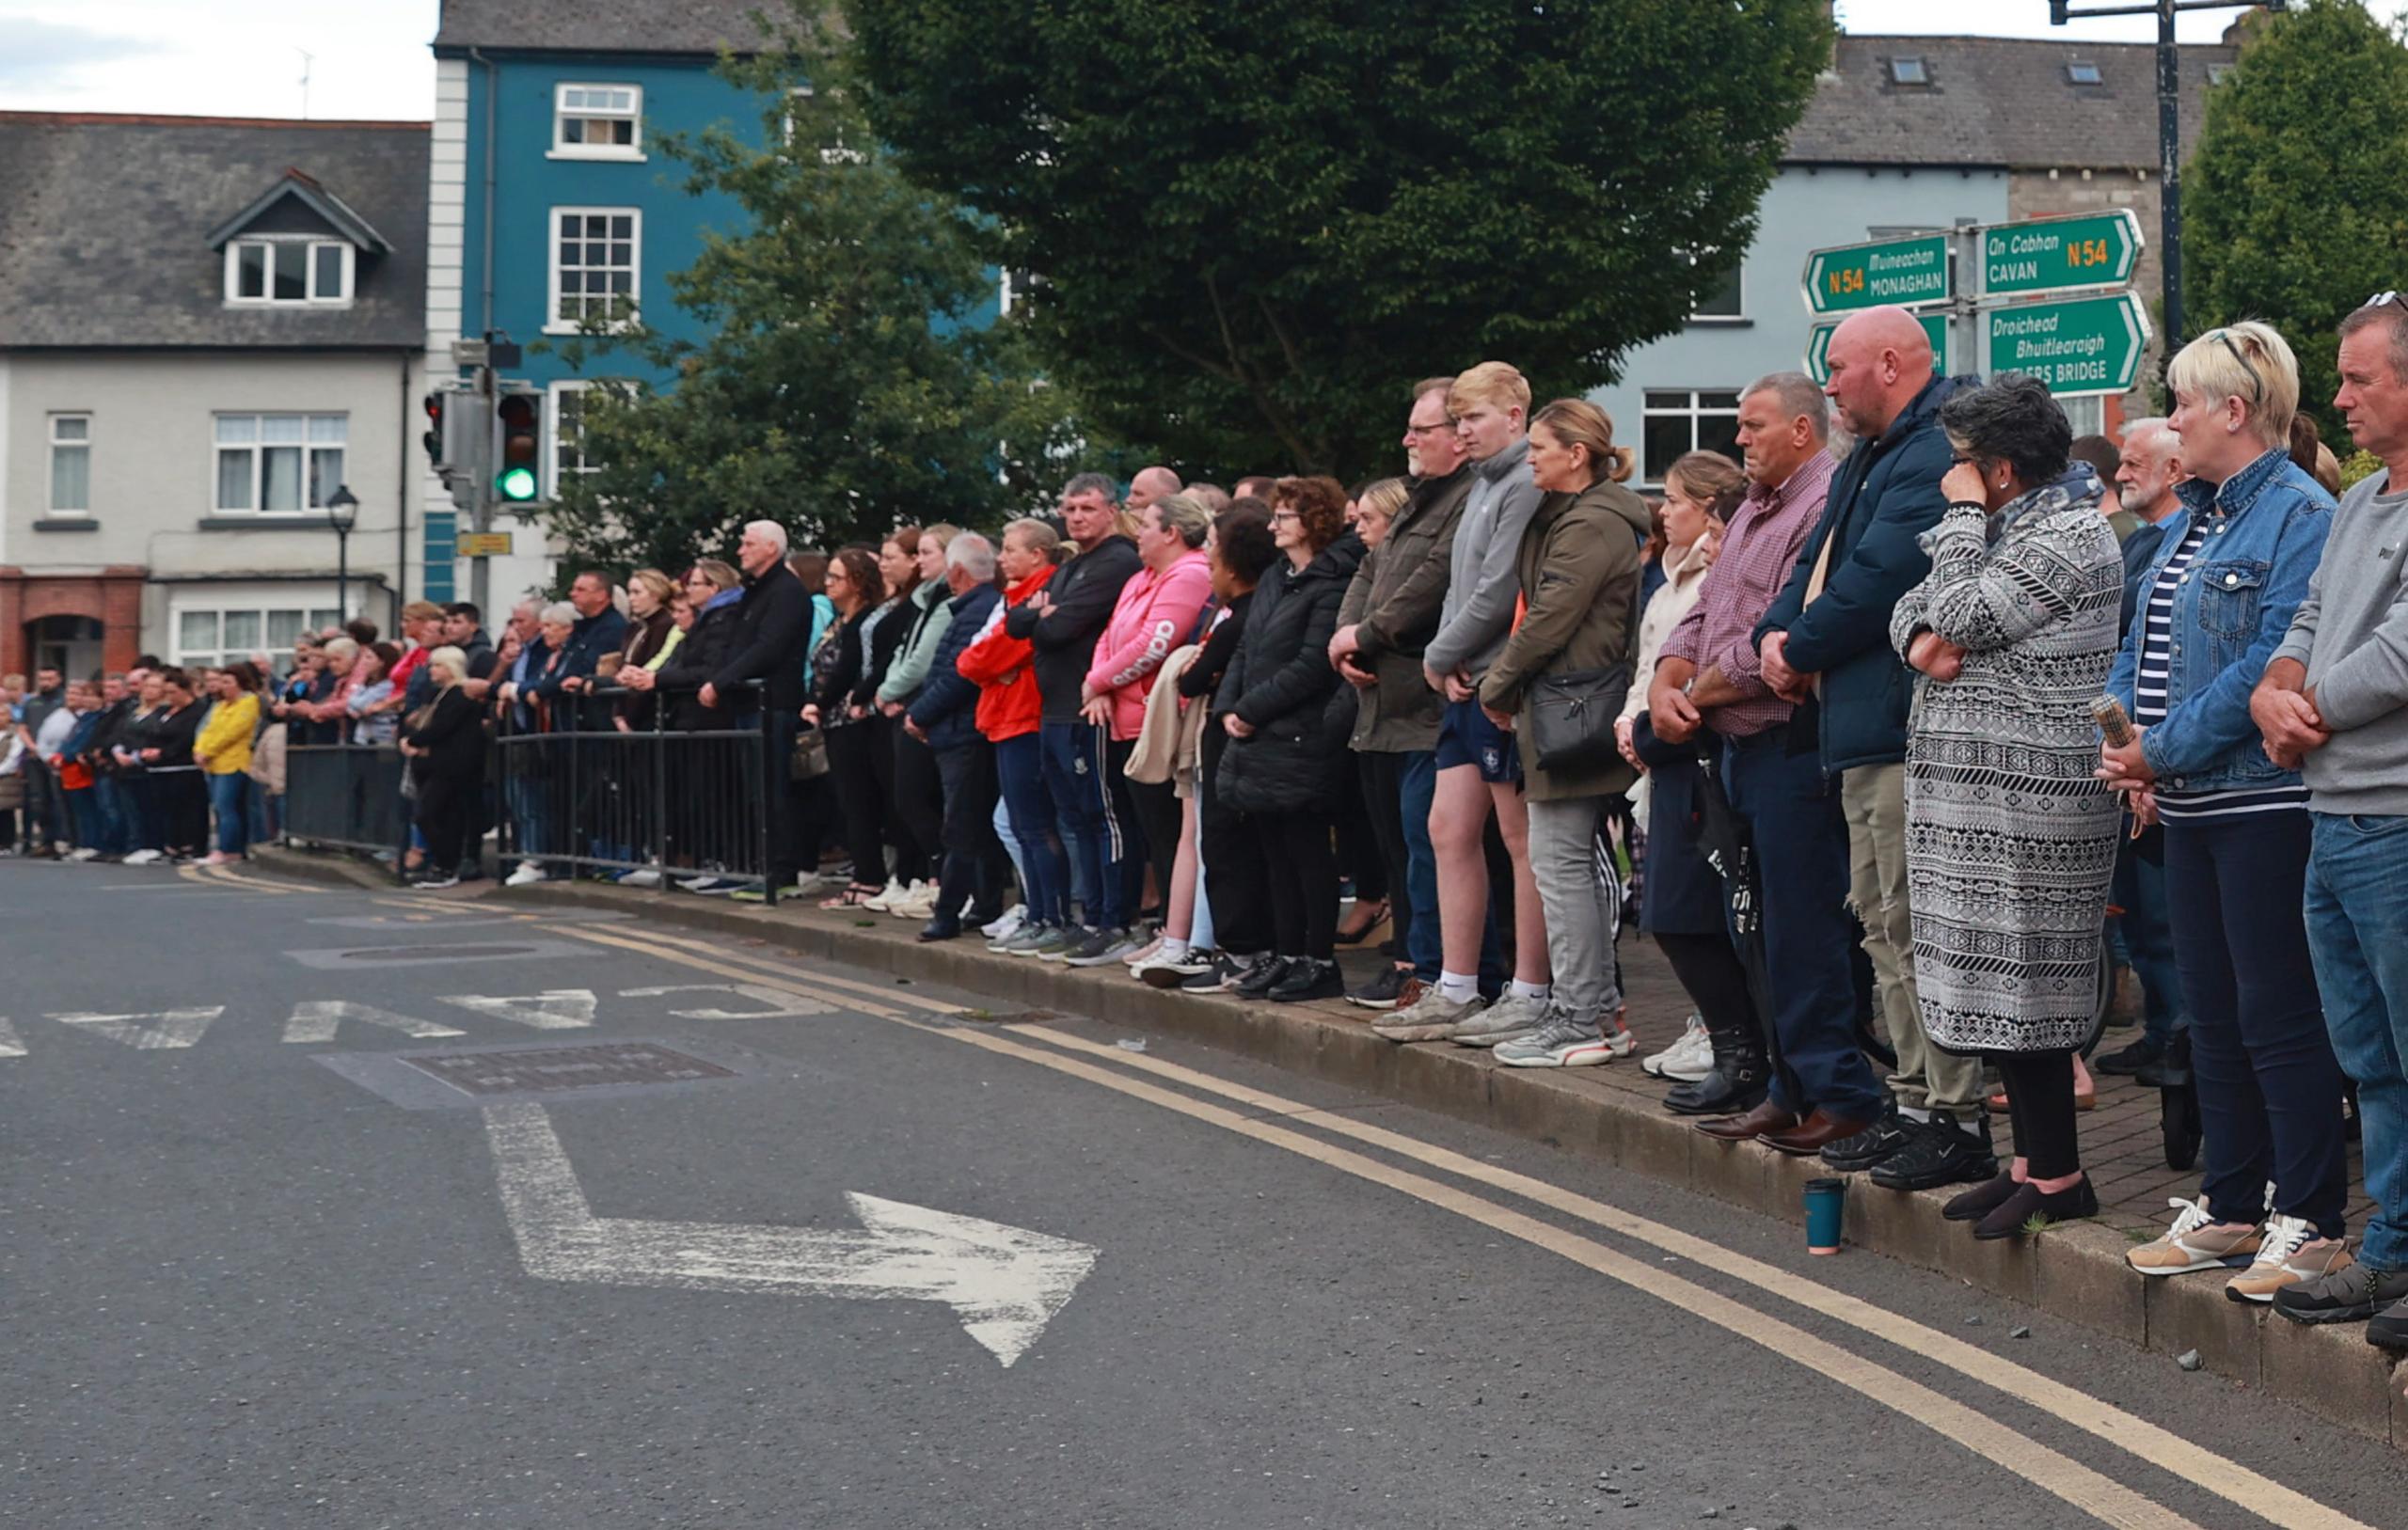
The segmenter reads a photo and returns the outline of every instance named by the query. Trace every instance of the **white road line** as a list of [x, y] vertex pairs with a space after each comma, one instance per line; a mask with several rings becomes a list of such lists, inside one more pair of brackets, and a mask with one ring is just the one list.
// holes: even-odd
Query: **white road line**
[[685, 992], [722, 992], [747, 998], [768, 1007], [758, 1011], [734, 1011], [718, 1008], [673, 1009], [668, 1012], [674, 1017], [706, 1020], [729, 1020], [797, 1017], [836, 1013], [836, 1006], [819, 998], [796, 990], [750, 982], [730, 984], [689, 984], [622, 989], [622, 998], [652, 998]]
[[1008, 1368], [1035, 1342], [1093, 1267], [1100, 1252], [1088, 1245], [974, 1218], [855, 1193], [847, 1195], [861, 1230], [595, 1218], [542, 1105], [488, 1106], [483, 1112], [501, 1198], [526, 1270], [545, 1280], [703, 1290], [811, 1294], [862, 1300], [941, 1301], [955, 1309], [967, 1333]]
[[544, 1030], [593, 1027], [598, 1005], [597, 995], [590, 988], [546, 990], [535, 994], [520, 996], [444, 995], [439, 1001], [482, 1015]]
[[26, 1050], [17, 1031], [8, 1018], [0, 1016], [0, 1058], [20, 1057], [26, 1055]]
[[135, 1049], [179, 1049], [191, 1048], [224, 1011], [224, 1005], [136, 1014], [100, 1014], [79, 1013], [53, 1014], [47, 1017], [84, 1030]]
[[392, 1029], [411, 1037], [433, 1038], [465, 1035], [464, 1032], [352, 1000], [323, 1000], [297, 1002], [285, 1026], [282, 1040], [287, 1043], [321, 1043], [334, 1040], [341, 1021], [348, 1020]]

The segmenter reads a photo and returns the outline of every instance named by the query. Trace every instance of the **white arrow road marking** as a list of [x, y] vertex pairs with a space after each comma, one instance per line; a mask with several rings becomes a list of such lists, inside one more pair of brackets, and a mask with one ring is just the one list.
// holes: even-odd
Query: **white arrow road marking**
[[440, 1002], [478, 1013], [540, 1029], [589, 1028], [594, 1024], [598, 1000], [593, 989], [550, 989], [528, 996], [489, 996], [468, 995], [443, 996]]
[[721, 1020], [791, 1017], [837, 1013], [836, 1006], [786, 989], [747, 983], [728, 984], [697, 984], [642, 987], [622, 990], [621, 997], [646, 998], [690, 992], [724, 992], [751, 999], [768, 1007], [758, 1011], [733, 1011], [716, 1008], [682, 1009], [669, 1011], [673, 1017], [708, 1020]]
[[410, 1036], [430, 1038], [460, 1036], [464, 1032], [350, 1000], [323, 1000], [297, 1002], [286, 1024], [282, 1039], [287, 1043], [319, 1043], [334, 1040], [341, 1021], [351, 1020], [390, 1028]]
[[5, 1017], [0, 1017], [0, 1058], [24, 1056], [27, 1053], [19, 1034], [11, 1023]]
[[863, 1230], [606, 1219], [594, 1216], [542, 1105], [511, 1104], [483, 1109], [500, 1192], [526, 1270], [539, 1279], [703, 1290], [786, 1292], [856, 1299], [933, 1300], [952, 1305], [968, 1333], [1008, 1367], [1032, 1345], [1086, 1275], [1100, 1254], [1095, 1247], [1003, 1224], [855, 1193], [847, 1196]]
[[143, 1014], [53, 1014], [49, 1018], [86, 1030], [130, 1048], [140, 1049], [179, 1049], [192, 1047], [224, 1010], [224, 1005], [202, 1008], [182, 1009]]

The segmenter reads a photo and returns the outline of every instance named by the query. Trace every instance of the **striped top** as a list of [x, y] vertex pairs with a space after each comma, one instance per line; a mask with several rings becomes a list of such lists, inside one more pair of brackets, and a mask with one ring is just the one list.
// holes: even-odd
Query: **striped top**
[[[2143, 728], [2162, 722], [2167, 714], [2173, 609], [2178, 588], [2205, 542], [2208, 515], [2195, 512], [2183, 539], [2163, 563], [2147, 598], [2134, 683], [2133, 724]], [[2158, 811], [2169, 822], [2230, 817], [2271, 811], [2305, 810], [2308, 795], [2304, 784], [2210, 791], [2178, 791], [2160, 782], [2157, 791]]]

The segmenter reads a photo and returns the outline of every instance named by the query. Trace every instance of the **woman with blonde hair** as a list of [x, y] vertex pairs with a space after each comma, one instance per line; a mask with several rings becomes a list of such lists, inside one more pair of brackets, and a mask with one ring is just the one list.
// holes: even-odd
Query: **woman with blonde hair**
[[426, 867], [414, 885], [424, 890], [457, 886], [459, 863], [483, 773], [484, 736], [480, 707], [460, 686], [467, 672], [467, 658], [460, 648], [448, 645], [433, 650], [425, 663], [437, 689], [434, 699], [410, 715], [398, 739], [417, 789], [416, 821], [427, 844]]
[[2127, 1254], [2143, 1275], [2167, 1275], [2249, 1261], [2226, 1287], [2234, 1299], [2268, 1302], [2286, 1286], [2303, 1286], [2298, 1315], [2330, 1321], [2365, 1298], [2350, 1289], [2342, 1077], [2325, 1029], [2302, 912], [2311, 831], [2298, 764], [2271, 759], [2249, 711], [2250, 694], [2283, 639], [2321, 562], [2336, 503], [2289, 456], [2300, 378], [2291, 349], [2273, 327], [2250, 321], [2209, 330], [2176, 355], [2167, 374], [2185, 481], [2175, 489], [2182, 509], [2168, 519], [2107, 687], [2133, 724], [2131, 743], [2102, 745], [2099, 773], [2144, 823], [2161, 820], [2176, 964], [2191, 1020], [2187, 1035], [2202, 1125], [2203, 1191], [2158, 1239]]

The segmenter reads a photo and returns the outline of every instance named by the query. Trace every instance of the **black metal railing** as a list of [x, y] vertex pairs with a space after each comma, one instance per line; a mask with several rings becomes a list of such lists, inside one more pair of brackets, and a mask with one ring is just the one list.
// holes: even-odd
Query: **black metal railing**
[[403, 787], [404, 759], [391, 744], [288, 745], [283, 807], [283, 840], [288, 844], [341, 848], [372, 853], [397, 852], [405, 843], [408, 816]]

